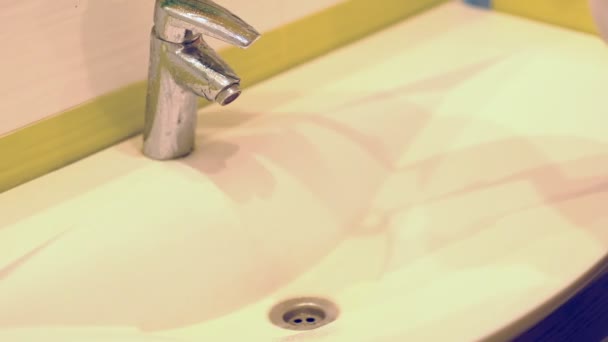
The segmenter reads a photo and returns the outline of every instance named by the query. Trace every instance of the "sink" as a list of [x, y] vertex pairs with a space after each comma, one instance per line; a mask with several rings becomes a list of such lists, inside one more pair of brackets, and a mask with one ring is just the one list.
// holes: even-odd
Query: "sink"
[[[608, 81], [608, 52], [591, 37], [451, 3], [249, 89], [238, 102], [227, 108], [209, 107], [200, 112], [196, 151], [185, 159], [156, 163], [141, 156], [140, 136], [1, 195], [0, 208], [10, 208], [0, 221], [0, 340], [30, 341], [45, 335], [63, 341], [379, 341], [470, 341], [513, 333], [555, 306], [593, 274], [608, 251], [607, 214], [601, 204], [608, 202], [608, 159], [603, 110], [594, 104], [604, 101], [603, 87]], [[339, 307], [339, 317], [331, 324], [312, 331], [296, 332], [275, 327], [267, 317], [275, 303], [304, 296], [329, 299]], [[484, 43], [488, 31], [507, 38], [491, 46]], [[397, 46], [393, 42], [404, 39], [410, 43]]]

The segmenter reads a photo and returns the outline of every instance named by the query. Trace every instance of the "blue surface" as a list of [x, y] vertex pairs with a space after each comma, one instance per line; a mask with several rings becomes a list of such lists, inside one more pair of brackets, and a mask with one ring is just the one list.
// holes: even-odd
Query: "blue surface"
[[513, 340], [513, 342], [599, 342], [608, 337], [608, 272], [602, 275], [542, 321], [520, 336]]
[[464, 0], [466, 4], [467, 3], [476, 6], [488, 8], [491, 8], [492, 6], [492, 0]]

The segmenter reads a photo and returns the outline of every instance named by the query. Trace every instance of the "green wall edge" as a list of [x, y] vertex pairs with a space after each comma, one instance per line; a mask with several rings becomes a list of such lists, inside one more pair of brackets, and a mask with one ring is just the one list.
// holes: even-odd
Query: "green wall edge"
[[592, 34], [599, 35], [599, 31], [592, 17], [589, 0], [492, 0], [493, 6], [496, 10], [563, 27]]

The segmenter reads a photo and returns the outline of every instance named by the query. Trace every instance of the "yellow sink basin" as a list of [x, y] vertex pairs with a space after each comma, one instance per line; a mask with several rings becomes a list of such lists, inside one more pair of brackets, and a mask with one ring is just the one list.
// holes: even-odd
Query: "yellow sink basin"
[[[0, 216], [0, 335], [1, 341], [86, 341], [465, 341], [512, 336], [545, 314], [587, 279], [607, 253], [608, 154], [604, 104], [608, 72], [608, 50], [594, 37], [470, 8], [455, 1], [250, 89], [230, 108], [209, 107], [200, 114], [197, 151], [185, 159], [159, 163], [141, 157], [140, 136], [1, 195], [0, 207], [9, 209]], [[341, 314], [334, 323], [309, 332], [286, 331], [271, 324], [267, 314], [277, 302], [303, 296], [319, 296], [335, 302]]]

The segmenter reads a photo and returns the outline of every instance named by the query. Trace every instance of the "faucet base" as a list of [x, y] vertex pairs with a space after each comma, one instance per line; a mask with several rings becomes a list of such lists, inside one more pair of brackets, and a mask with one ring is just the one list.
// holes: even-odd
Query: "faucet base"
[[144, 132], [144, 143], [143, 152], [145, 156], [157, 160], [169, 160], [184, 157], [191, 153], [194, 148], [197, 117], [198, 97], [188, 91], [177, 91], [175, 90], [169, 93], [174, 101], [168, 100], [155, 104], [160, 104], [157, 108], [158, 113], [148, 112], [145, 115], [150, 116], [146, 121]]
[[161, 161], [166, 161], [178, 159], [186, 157], [192, 153], [194, 149], [193, 147], [188, 150], [161, 152], [157, 151], [157, 150], [144, 147], [143, 154], [147, 157], [154, 160]]
[[178, 84], [167, 68], [153, 55], [151, 63], [150, 73], [157, 76], [151, 77], [148, 86], [144, 131], [144, 143], [143, 152], [147, 157], [158, 160], [169, 160], [183, 157], [191, 153], [194, 148], [198, 103], [198, 97], [188, 89]]

